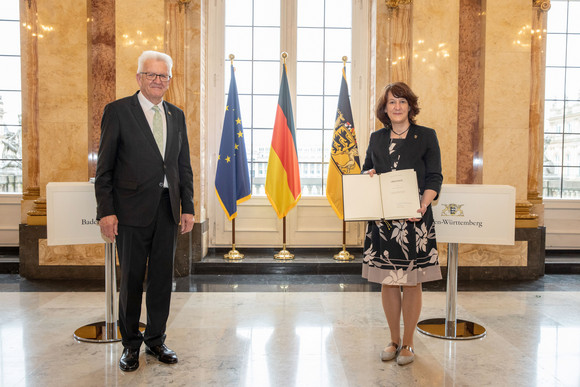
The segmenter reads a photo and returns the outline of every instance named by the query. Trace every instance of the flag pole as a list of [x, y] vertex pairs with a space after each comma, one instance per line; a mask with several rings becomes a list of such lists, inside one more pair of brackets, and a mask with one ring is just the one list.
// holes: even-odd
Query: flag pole
[[235, 245], [235, 218], [231, 220], [232, 224], [232, 249], [228, 253], [224, 255], [224, 259], [229, 260], [240, 260], [244, 258], [244, 254], [242, 254], [238, 251], [236, 250]]
[[[286, 216], [291, 208], [295, 206], [301, 195], [301, 190], [298, 163], [295, 130], [286, 69], [287, 52], [281, 52], [283, 62], [278, 103], [272, 137], [265, 188], [266, 193], [278, 217], [283, 219], [283, 246], [281, 251], [273, 256], [275, 260], [292, 260], [295, 256], [286, 250]], [[287, 180], [280, 179], [281, 174], [285, 175]], [[293, 200], [288, 200], [287, 193], [291, 196]]]
[[[346, 250], [346, 221], [343, 220], [342, 243], [342, 251], [335, 255], [334, 254], [334, 259], [340, 261], [348, 261], [353, 260], [356, 258]], [[346, 63], [348, 59], [348, 57], [343, 55], [342, 59], [344, 68], [346, 67]]]
[[343, 236], [342, 247], [343, 247], [342, 251], [335, 255], [334, 254], [334, 259], [340, 261], [348, 261], [353, 260], [356, 258], [346, 250], [346, 221], [343, 220]]
[[[228, 253], [224, 255], [224, 259], [227, 260], [240, 260], [244, 258], [244, 254], [238, 253], [240, 252], [236, 250], [235, 245], [235, 218], [231, 219], [232, 225], [232, 248]], [[233, 67], [233, 62], [235, 57], [234, 54], [229, 54], [229, 58]]]
[[286, 248], [286, 216], [284, 216], [283, 219], [283, 245], [282, 250], [278, 253], [274, 255], [274, 259], [281, 260], [290, 260], [294, 259], [294, 255], [289, 252]]
[[[294, 255], [289, 252], [286, 248], [286, 216], [284, 216], [283, 219], [283, 243], [282, 250], [278, 253], [274, 255], [274, 259], [281, 260], [290, 260], [294, 259]], [[288, 55], [285, 51], [280, 55], [283, 59], [283, 64], [286, 65], [286, 59]]]

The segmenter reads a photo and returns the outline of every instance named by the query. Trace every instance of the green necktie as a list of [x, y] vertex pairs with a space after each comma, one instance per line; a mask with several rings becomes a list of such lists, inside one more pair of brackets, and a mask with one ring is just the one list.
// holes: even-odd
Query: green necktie
[[163, 145], [163, 124], [159, 106], [153, 106], [151, 110], [154, 110], [153, 123], [152, 131], [158, 147], [162, 155], [164, 154]]

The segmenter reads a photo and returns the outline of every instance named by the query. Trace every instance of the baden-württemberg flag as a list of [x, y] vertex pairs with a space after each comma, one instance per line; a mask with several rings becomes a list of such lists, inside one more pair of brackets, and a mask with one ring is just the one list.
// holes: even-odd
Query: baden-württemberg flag
[[243, 131], [239, 103], [238, 94], [233, 65], [231, 66], [231, 79], [224, 121], [220, 148], [218, 157], [215, 184], [216, 194], [228, 219], [231, 220], [237, 216], [237, 205], [251, 198], [251, 190]]
[[343, 207], [342, 174], [358, 174], [361, 172], [354, 125], [348, 91], [348, 86], [346, 80], [346, 68], [343, 66], [342, 75], [342, 79], [338, 103], [328, 174], [327, 178], [326, 197], [339, 218], [343, 220]]
[[283, 218], [297, 203], [301, 196], [301, 188], [296, 143], [296, 139], [291, 102], [286, 71], [286, 65], [284, 64], [277, 109], [269, 157], [265, 188], [266, 194], [279, 218]]

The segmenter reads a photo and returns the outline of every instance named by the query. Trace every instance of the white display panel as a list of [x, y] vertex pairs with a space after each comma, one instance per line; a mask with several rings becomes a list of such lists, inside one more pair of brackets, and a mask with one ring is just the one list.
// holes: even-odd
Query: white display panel
[[96, 200], [94, 190], [94, 184], [77, 182], [52, 182], [47, 184], [47, 242], [48, 246], [59, 245], [87, 244], [106, 243], [101, 236], [100, 229], [96, 220]]
[[455, 243], [513, 245], [515, 238], [515, 187], [500, 185], [472, 185], [443, 185], [438, 200], [432, 204], [435, 222], [436, 236], [438, 242]]

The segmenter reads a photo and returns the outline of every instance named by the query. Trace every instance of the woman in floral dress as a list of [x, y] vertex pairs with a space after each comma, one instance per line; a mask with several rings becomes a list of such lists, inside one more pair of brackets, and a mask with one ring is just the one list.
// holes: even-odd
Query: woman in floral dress
[[[396, 358], [399, 365], [411, 363], [414, 359], [413, 338], [420, 315], [422, 303], [422, 283], [441, 279], [431, 202], [437, 198], [442, 182], [440, 150], [435, 130], [415, 124], [415, 118], [420, 110], [417, 103], [418, 98], [405, 83], [397, 82], [386, 86], [377, 104], [376, 116], [386, 126], [372, 133], [370, 139], [362, 172], [371, 175], [385, 173], [393, 170], [414, 169], [417, 175], [421, 208], [417, 210], [418, 218], [368, 222], [364, 246], [363, 277], [370, 281], [382, 284], [382, 303], [390, 331], [391, 341], [381, 353], [381, 360], [386, 361]], [[404, 328], [402, 337], [400, 330], [400, 320], [402, 312]]]

